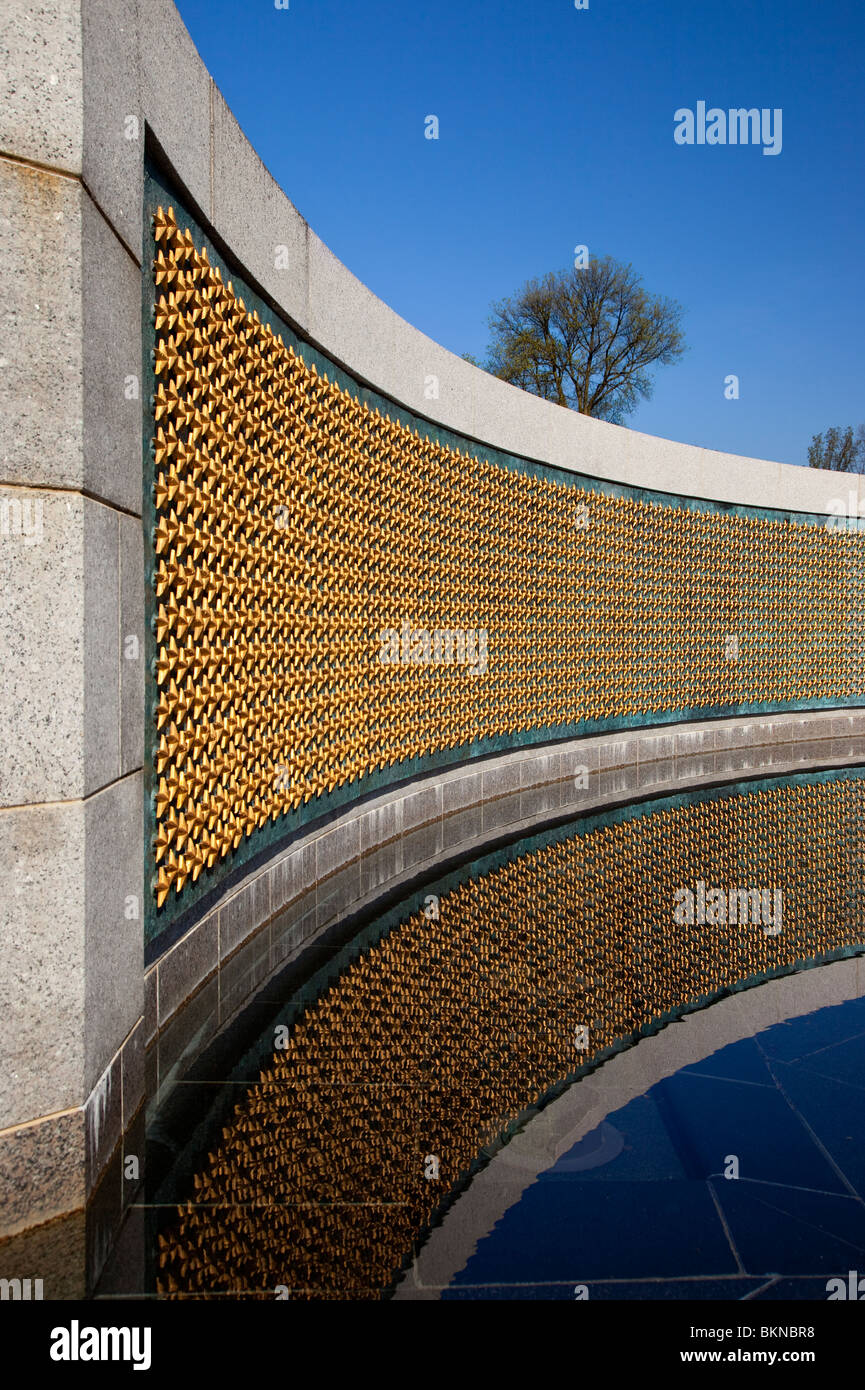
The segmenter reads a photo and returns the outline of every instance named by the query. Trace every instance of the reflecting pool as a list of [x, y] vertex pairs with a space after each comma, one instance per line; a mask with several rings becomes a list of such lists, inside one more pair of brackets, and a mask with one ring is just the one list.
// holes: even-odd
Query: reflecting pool
[[827, 1299], [827, 1281], [865, 1267], [865, 1000], [858, 999], [785, 1022], [730, 1045], [663, 1080], [610, 1115], [541, 1174], [477, 1245], [441, 1295], [445, 1298]]
[[[657, 1298], [827, 1297], [827, 1281], [865, 1265], [863, 1042], [865, 1038], [865, 913], [855, 826], [863, 824], [865, 778], [833, 772], [629, 806], [540, 831], [401, 890], [406, 896], [306, 937], [292, 910], [268, 924], [164, 1027], [149, 1050], [146, 1192], [130, 1214], [146, 1259], [137, 1281], [147, 1293], [170, 1298], [414, 1299], [486, 1297]], [[119, 1254], [107, 1266], [98, 1292], [119, 1293], [132, 1277]], [[731, 910], [768, 900], [774, 909], [766, 917]]]

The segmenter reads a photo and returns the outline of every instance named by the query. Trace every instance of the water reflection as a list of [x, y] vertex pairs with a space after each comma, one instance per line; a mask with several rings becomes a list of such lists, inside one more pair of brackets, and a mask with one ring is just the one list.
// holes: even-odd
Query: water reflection
[[[473, 1175], [498, 1153], [513, 1186], [530, 1181], [519, 1169], [519, 1139], [534, 1132], [536, 1110], [565, 1092], [593, 1096], [591, 1070], [679, 1015], [748, 982], [865, 945], [851, 828], [862, 823], [863, 780], [846, 775], [798, 780], [763, 790], [624, 813], [595, 826], [563, 829], [465, 867], [367, 928], [299, 985], [295, 976], [264, 988], [255, 1007], [267, 1017], [241, 1058], [228, 1064], [224, 1047], [187, 1072], [168, 1106], [151, 1125], [151, 1200], [155, 1211], [153, 1287], [167, 1296], [364, 1298], [411, 1286], [399, 1277]], [[700, 881], [736, 887], [767, 884], [784, 892], [784, 931], [771, 936], [754, 924], [677, 923], [672, 911], [676, 886]], [[628, 1147], [610, 1095], [607, 1127], [582, 1129], [561, 1159], [570, 1176], [613, 1171]]]
[[578, 1283], [590, 1298], [743, 1298], [826, 1299], [829, 1280], [865, 1266], [865, 1001], [858, 999], [786, 1022], [731, 1045], [657, 1083], [614, 1113], [535, 1178], [487, 1232], [472, 1235], [468, 1210], [461, 1222], [462, 1251], [450, 1250], [451, 1266], [468, 1257], [441, 1291], [441, 1298], [573, 1298]]

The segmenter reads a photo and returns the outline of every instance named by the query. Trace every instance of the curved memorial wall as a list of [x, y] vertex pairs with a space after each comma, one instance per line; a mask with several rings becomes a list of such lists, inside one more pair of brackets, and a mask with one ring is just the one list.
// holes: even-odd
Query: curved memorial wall
[[[865, 760], [865, 674], [861, 638], [865, 594], [865, 479], [720, 454], [585, 418], [519, 391], [448, 353], [378, 301], [323, 245], [261, 164], [204, 67], [170, 0], [152, 0], [122, 17], [108, 0], [42, 6], [7, 0], [0, 13], [2, 241], [10, 342], [3, 374], [4, 747], [0, 815], [10, 887], [4, 897], [0, 1025], [0, 1235], [78, 1210], [140, 1146], [146, 1064], [186, 1000], [216, 981], [220, 1019], [241, 994], [223, 986], [245, 950], [262, 953], [247, 989], [333, 925], [405, 897], [415, 884], [584, 814], [616, 816], [637, 804], [814, 773], [807, 802], [835, 807], [842, 856], [861, 862], [861, 825], [848, 772]], [[827, 926], [804, 914], [800, 937], [759, 944], [802, 960], [860, 947], [856, 914]], [[821, 820], [804, 818], [799, 827], [803, 882], [822, 892]], [[118, 1219], [138, 1178], [119, 1179], [100, 1211]], [[680, 996], [657, 980], [670, 1009]]]
[[150, 523], [149, 798], [154, 820], [147, 935], [158, 941], [182, 910], [207, 894], [228, 873], [353, 800], [460, 761], [591, 733], [703, 718], [857, 704], [865, 670], [856, 636], [865, 618], [865, 533], [828, 526], [826, 516], [720, 504], [619, 485], [505, 454], [443, 429], [374, 393], [300, 339], [223, 261], [197, 222], [155, 172], [147, 181], [153, 302], [152, 392], [146, 392], [151, 433]]

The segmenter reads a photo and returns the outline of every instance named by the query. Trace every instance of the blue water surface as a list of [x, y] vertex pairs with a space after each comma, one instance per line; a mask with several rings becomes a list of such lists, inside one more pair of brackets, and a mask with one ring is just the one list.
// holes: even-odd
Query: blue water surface
[[441, 1297], [448, 1299], [680, 1299], [827, 1299], [827, 1281], [856, 1269], [865, 1275], [865, 999], [857, 999], [779, 1024], [682, 1069], [615, 1112], [537, 1178], [484, 1239]]

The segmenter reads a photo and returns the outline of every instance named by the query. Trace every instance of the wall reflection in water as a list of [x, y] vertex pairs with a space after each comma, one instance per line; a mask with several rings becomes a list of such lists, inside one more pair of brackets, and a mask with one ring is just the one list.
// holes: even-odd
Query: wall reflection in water
[[[409, 909], [373, 926], [269, 1021], [257, 1047], [264, 1064], [225, 1073], [226, 1117], [214, 1134], [189, 1135], [194, 1168], [173, 1189], [180, 1200], [156, 1239], [156, 1288], [164, 1295], [315, 1298], [379, 1297], [390, 1289], [437, 1217], [471, 1174], [527, 1119], [527, 1112], [603, 1060], [675, 1016], [743, 983], [865, 946], [861, 866], [865, 778], [842, 772], [622, 811], [587, 825], [566, 827], [477, 862], [424, 891]], [[701, 884], [741, 889], [766, 888], [783, 894], [781, 930], [774, 934], [756, 921], [675, 921], [676, 890]]]

